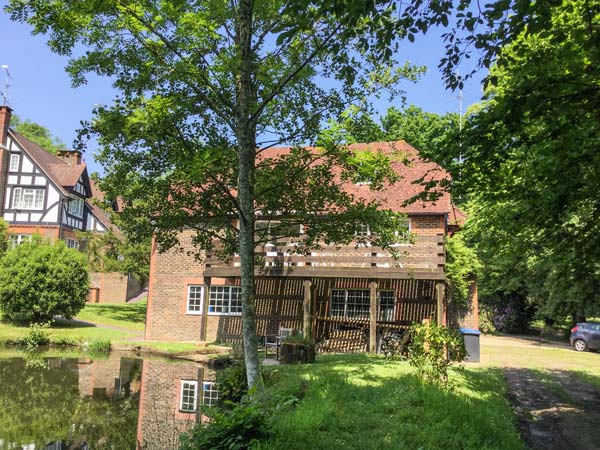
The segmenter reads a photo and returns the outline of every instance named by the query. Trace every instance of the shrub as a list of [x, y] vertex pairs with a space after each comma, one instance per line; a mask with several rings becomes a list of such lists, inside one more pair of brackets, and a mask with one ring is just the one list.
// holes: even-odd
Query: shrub
[[105, 353], [109, 353], [111, 348], [111, 343], [109, 339], [104, 339], [100, 338], [102, 339], [97, 339], [90, 341], [87, 348], [90, 353], [101, 354]]
[[479, 328], [482, 333], [492, 333], [496, 331], [496, 328], [494, 324], [494, 315], [493, 311], [489, 307], [485, 305], [481, 305], [479, 311]]
[[52, 320], [56, 314], [68, 318], [74, 317], [84, 306], [89, 286], [86, 258], [83, 254], [67, 247], [62, 241], [52, 245], [38, 242], [24, 243], [9, 251], [0, 261], [0, 308], [4, 316], [10, 320], [31, 323], [44, 323]]
[[248, 392], [248, 388], [245, 363], [243, 359], [237, 361], [233, 364], [220, 372], [217, 377], [217, 383], [219, 391], [219, 403], [223, 406], [233, 403], [239, 403]]
[[408, 360], [410, 364], [416, 368], [420, 378], [429, 382], [447, 385], [448, 379], [448, 367], [454, 363], [460, 363], [465, 359], [466, 355], [463, 338], [457, 331], [433, 324], [415, 324], [411, 329], [412, 343], [410, 344]]
[[22, 345], [26, 345], [28, 349], [32, 349], [43, 345], [47, 345], [50, 343], [50, 339], [46, 331], [50, 324], [32, 324], [29, 328], [28, 333], [22, 338], [21, 338], [19, 343]]
[[70, 346], [74, 347], [80, 345], [80, 342], [76, 339], [72, 337], [68, 336], [60, 335], [56, 335], [58, 336], [54, 336], [50, 337], [50, 343], [51, 345], [60, 346]]
[[202, 449], [221, 450], [242, 450], [251, 448], [254, 444], [268, 436], [269, 432], [268, 424], [269, 412], [259, 404], [251, 401], [246, 401], [241, 403], [228, 405], [227, 409], [215, 408], [210, 409], [205, 412], [211, 419], [209, 423], [205, 425], [201, 424], [197, 425], [188, 433], [181, 436], [181, 445], [180, 450], [198, 450]]

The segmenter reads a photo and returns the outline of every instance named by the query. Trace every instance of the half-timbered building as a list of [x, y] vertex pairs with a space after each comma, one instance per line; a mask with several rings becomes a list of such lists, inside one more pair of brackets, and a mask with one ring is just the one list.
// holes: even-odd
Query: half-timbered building
[[[375, 351], [382, 335], [389, 331], [402, 330], [425, 319], [445, 323], [452, 314], [447, 314], [444, 242], [452, 219], [453, 209], [449, 193], [443, 191], [435, 201], [418, 200], [409, 202], [422, 191], [421, 182], [449, 176], [441, 167], [420, 157], [418, 152], [404, 141], [391, 143], [356, 144], [350, 147], [362, 151], [403, 151], [411, 163], [396, 162], [392, 164], [401, 180], [381, 191], [374, 191], [364, 183], [348, 183], [343, 187], [358, 199], [378, 201], [382, 208], [406, 214], [412, 240], [398, 244], [399, 259], [379, 247], [367, 245], [325, 246], [308, 254], [295, 254], [289, 241], [271, 242], [257, 249], [261, 266], [256, 268], [255, 302], [257, 335], [276, 335], [280, 328], [292, 328], [314, 338], [322, 351]], [[152, 248], [146, 330], [146, 339], [218, 342], [239, 342], [242, 330], [241, 315], [240, 266], [237, 256], [226, 262], [218, 258], [218, 242], [214, 251], [206, 252], [200, 262], [194, 257], [193, 230], [184, 228], [179, 235], [180, 247], [160, 254], [156, 245]], [[476, 327], [476, 289], [469, 308], [458, 321]], [[360, 233], [369, 234], [369, 227], [366, 223]]]
[[76, 231], [93, 231], [104, 232], [111, 224], [106, 215], [98, 208], [91, 204], [92, 188], [86, 167], [80, 151], [60, 150], [55, 156], [9, 127], [10, 123], [11, 109], [6, 106], [0, 106], [0, 216], [8, 223], [9, 243], [15, 245], [31, 238], [37, 234], [52, 240], [64, 240], [69, 247], [78, 248], [82, 245]]

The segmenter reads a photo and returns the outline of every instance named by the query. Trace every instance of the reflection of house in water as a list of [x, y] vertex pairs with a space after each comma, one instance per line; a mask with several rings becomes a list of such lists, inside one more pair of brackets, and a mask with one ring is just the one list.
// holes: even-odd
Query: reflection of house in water
[[124, 357], [117, 353], [111, 353], [107, 359], [98, 359], [94, 360], [87, 358], [78, 360], [77, 365], [79, 376], [79, 390], [81, 397], [87, 397], [116, 399], [125, 396], [129, 396], [138, 392], [140, 387], [140, 376], [142, 360], [136, 358]]
[[201, 419], [201, 406], [211, 406], [218, 398], [215, 382], [215, 374], [212, 370], [197, 364], [189, 363], [178, 364], [160, 360], [145, 360], [142, 373], [142, 383], [140, 395], [137, 437], [137, 450], [156, 450], [175, 449], [179, 447], [179, 435], [189, 429]]

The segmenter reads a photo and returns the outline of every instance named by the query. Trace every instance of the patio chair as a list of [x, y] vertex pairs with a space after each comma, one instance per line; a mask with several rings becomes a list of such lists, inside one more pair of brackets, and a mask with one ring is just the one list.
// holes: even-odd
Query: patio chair
[[264, 335], [265, 355], [266, 359], [269, 350], [274, 348], [276, 353], [276, 359], [279, 360], [279, 355], [281, 344], [286, 338], [293, 336], [294, 330], [291, 328], [280, 327], [277, 335]]

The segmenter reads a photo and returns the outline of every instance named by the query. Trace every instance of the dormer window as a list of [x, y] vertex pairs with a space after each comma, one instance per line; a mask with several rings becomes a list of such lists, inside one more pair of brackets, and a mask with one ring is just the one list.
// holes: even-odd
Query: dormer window
[[16, 188], [15, 187], [13, 197], [13, 209], [39, 210], [43, 210], [44, 196], [44, 189]]
[[9, 171], [12, 172], [18, 172], [19, 170], [20, 156], [19, 154], [11, 154], [10, 157]]
[[69, 202], [68, 210], [69, 214], [79, 217], [83, 217], [84, 201], [81, 197], [76, 197]]

